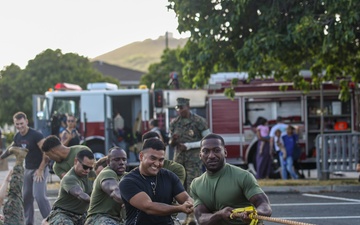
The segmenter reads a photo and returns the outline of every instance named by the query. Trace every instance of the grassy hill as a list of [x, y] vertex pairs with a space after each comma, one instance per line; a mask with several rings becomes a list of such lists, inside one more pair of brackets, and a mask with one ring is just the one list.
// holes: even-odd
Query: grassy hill
[[[166, 40], [165, 36], [160, 36], [157, 40], [147, 39], [141, 42], [136, 42], [132, 43], [91, 59], [91, 61], [103, 61], [107, 63], [131, 69], [147, 72], [149, 65], [155, 63], [160, 62], [160, 58], [166, 45]], [[169, 35], [168, 42], [169, 48], [173, 49], [179, 47], [183, 47], [186, 43], [188, 39], [185, 38], [181, 39], [176, 39]]]

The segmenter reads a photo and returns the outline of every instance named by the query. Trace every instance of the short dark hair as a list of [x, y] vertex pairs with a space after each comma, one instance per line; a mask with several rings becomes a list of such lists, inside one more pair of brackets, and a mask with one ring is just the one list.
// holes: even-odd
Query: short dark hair
[[160, 137], [158, 133], [154, 131], [149, 131], [145, 133], [142, 135], [142, 142], [143, 142], [148, 139], [153, 138], [159, 138], [160, 140]]
[[278, 122], [282, 122], [283, 120], [284, 119], [280, 116], [278, 116], [276, 120]]
[[66, 117], [68, 120], [69, 117], [73, 117], [76, 122], [77, 120], [76, 116], [72, 114], [68, 114]]
[[254, 125], [254, 127], [256, 127], [260, 125], [265, 125], [265, 124], [267, 121], [267, 119], [263, 117], [259, 116], [256, 121]]
[[149, 124], [155, 127], [158, 127], [158, 120], [156, 119], [150, 119]]
[[47, 137], [44, 142], [42, 146], [42, 150], [43, 152], [47, 152], [51, 150], [51, 149], [60, 145], [61, 145], [61, 142], [59, 138], [55, 135], [51, 135]]
[[23, 112], [18, 112], [13, 115], [13, 119], [19, 120], [23, 118], [23, 119], [27, 119], [27, 115]]
[[146, 139], [143, 144], [142, 151], [147, 150], [149, 148], [151, 148], [155, 150], [160, 151], [162, 150], [165, 151], [165, 146], [163, 142], [158, 138], [148, 138], [150, 139]]
[[110, 148], [108, 152], [108, 157], [112, 151], [117, 150], [124, 150], [122, 148], [118, 146], [113, 146], [115, 147]]
[[90, 160], [94, 159], [94, 155], [91, 151], [87, 150], [84, 149], [77, 153], [76, 157], [78, 160], [83, 161], [84, 157], [86, 157], [90, 159]]
[[225, 146], [225, 142], [222, 136], [219, 135], [214, 133], [211, 133], [202, 138], [201, 143], [200, 141], [200, 146], [202, 146], [202, 142], [205, 140], [212, 139], [219, 139], [221, 142], [223, 146]]

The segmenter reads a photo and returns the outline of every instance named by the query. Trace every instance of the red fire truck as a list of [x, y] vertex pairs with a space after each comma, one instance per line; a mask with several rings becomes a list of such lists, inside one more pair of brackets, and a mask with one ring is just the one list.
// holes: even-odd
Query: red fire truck
[[[210, 130], [224, 137], [228, 154], [227, 161], [232, 164], [251, 167], [255, 164], [255, 154], [257, 139], [252, 125], [259, 116], [265, 117], [271, 125], [275, 123], [275, 119], [280, 115], [286, 123], [298, 127], [301, 146], [304, 148], [303, 162], [313, 162], [312, 166], [315, 166], [314, 149], [316, 136], [322, 132], [327, 133], [348, 133], [356, 131], [358, 122], [357, 116], [358, 94], [352, 91], [350, 100], [344, 103], [338, 99], [339, 91], [338, 87], [330, 83], [323, 83], [323, 93], [318, 90], [312, 90], [306, 94], [302, 91], [293, 89], [290, 82], [288, 84], [276, 82], [272, 79], [247, 81], [247, 73], [221, 73], [212, 75], [207, 88], [200, 90], [160, 90], [138, 89], [119, 89], [112, 85], [101, 83], [88, 85], [88, 90], [54, 91], [45, 93], [45, 96], [34, 96], [34, 122], [36, 128], [42, 130], [45, 135], [56, 134], [58, 126], [57, 117], [66, 114], [74, 114], [78, 119], [78, 126], [86, 144], [96, 152], [105, 153], [114, 143], [112, 132], [114, 112], [118, 111], [123, 116], [126, 126], [131, 129], [133, 134], [148, 131], [148, 119], [155, 117], [160, 121], [160, 126], [167, 128], [171, 119], [177, 115], [175, 108], [177, 97], [189, 98], [192, 111], [207, 119]], [[239, 78], [239, 84], [234, 87], [235, 93], [234, 99], [230, 99], [223, 94], [224, 88], [229, 87], [231, 78]], [[285, 92], [279, 90], [280, 85], [290, 85]], [[321, 132], [321, 121], [322, 117], [324, 122], [324, 128]]]
[[[351, 133], [357, 131], [359, 122], [357, 113], [359, 94], [352, 89], [350, 100], [345, 102], [339, 100], [339, 87], [329, 82], [323, 84], [323, 90], [312, 90], [307, 93], [293, 88], [291, 83], [275, 82], [273, 78], [248, 81], [247, 73], [219, 73], [212, 75], [207, 86], [205, 95], [193, 94], [189, 90], [190, 105], [194, 112], [206, 118], [211, 131], [224, 137], [228, 154], [226, 162], [255, 170], [257, 138], [255, 134], [253, 125], [259, 116], [265, 117], [269, 122], [270, 127], [275, 124], [277, 117], [283, 117], [283, 122], [297, 127], [299, 134], [299, 141], [303, 151], [300, 164], [303, 169], [315, 169], [316, 165], [316, 148], [315, 137], [321, 133]], [[162, 108], [167, 126], [172, 118], [176, 116], [172, 95], [176, 90], [163, 91], [163, 99], [165, 103]], [[233, 99], [224, 96], [224, 89], [230, 87], [232, 78], [236, 78], [240, 81], [234, 87], [235, 95]], [[280, 85], [288, 85], [288, 90], [280, 91]], [[303, 75], [307, 79], [311, 74], [307, 71], [303, 71]], [[323, 119], [323, 129], [320, 128]], [[193, 102], [198, 102], [194, 106]]]

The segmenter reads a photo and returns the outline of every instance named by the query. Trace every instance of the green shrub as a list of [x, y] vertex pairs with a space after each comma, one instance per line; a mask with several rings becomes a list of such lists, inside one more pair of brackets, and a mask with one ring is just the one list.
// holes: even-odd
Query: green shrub
[[6, 145], [5, 147], [10, 145], [13, 140], [15, 134], [14, 132], [10, 132], [8, 133], [3, 133], [4, 137], [4, 138], [6, 141]]

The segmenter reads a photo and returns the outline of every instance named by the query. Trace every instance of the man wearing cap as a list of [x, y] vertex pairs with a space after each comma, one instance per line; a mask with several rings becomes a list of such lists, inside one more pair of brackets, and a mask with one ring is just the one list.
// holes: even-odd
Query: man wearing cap
[[[201, 175], [202, 173], [202, 163], [199, 157], [200, 149], [200, 140], [205, 136], [210, 133], [211, 133], [208, 127], [205, 119], [194, 113], [190, 111], [189, 99], [185, 98], [178, 98], [176, 107], [175, 107], [178, 112], [179, 116], [173, 119], [170, 124], [169, 129], [171, 137], [170, 142], [170, 146], [175, 147], [174, 161], [178, 162], [184, 166], [186, 171], [186, 177], [184, 185], [187, 191], [190, 191], [190, 185], [193, 179]], [[194, 214], [188, 214], [184, 224], [196, 224]]]

